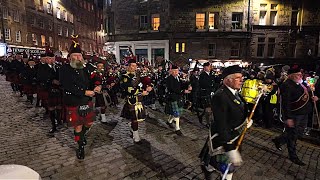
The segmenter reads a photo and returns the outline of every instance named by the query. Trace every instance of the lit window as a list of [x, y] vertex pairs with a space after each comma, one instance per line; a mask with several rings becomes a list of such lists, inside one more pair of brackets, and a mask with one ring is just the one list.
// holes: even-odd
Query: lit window
[[21, 31], [17, 31], [16, 34], [16, 42], [21, 42]]
[[267, 11], [260, 11], [259, 25], [266, 25], [266, 17]]
[[49, 46], [52, 47], [53, 47], [53, 38], [51, 37], [49, 37]]
[[196, 28], [199, 29], [205, 29], [205, 13], [196, 13]]
[[68, 18], [66, 17], [68, 17], [67, 14], [66, 10], [64, 10], [63, 13], [64, 21], [68, 21]]
[[215, 29], [215, 14], [213, 13], [209, 13], [209, 22], [208, 26], [209, 24], [209, 29]]
[[152, 29], [155, 30], [159, 30], [160, 22], [160, 18], [159, 14], [153, 14], [152, 17]]
[[47, 45], [46, 44], [45, 36], [43, 35], [41, 35], [41, 45], [43, 46]]
[[185, 43], [182, 43], [181, 48], [181, 52], [185, 52]]
[[278, 6], [278, 4], [271, 4], [271, 10], [277, 10]]
[[57, 18], [60, 19], [61, 19], [61, 14], [60, 9], [61, 8], [57, 7]]
[[176, 43], [176, 52], [179, 52], [179, 43]]
[[48, 14], [52, 14], [52, 6], [50, 2], [47, 2], [47, 12]]
[[69, 31], [67, 27], [66, 26], [65, 32], [65, 36], [68, 37], [69, 35]]

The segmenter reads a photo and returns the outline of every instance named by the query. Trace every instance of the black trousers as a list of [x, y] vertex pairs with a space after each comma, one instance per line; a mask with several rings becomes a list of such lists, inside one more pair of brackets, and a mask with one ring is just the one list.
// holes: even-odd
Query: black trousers
[[295, 159], [293, 158], [298, 158], [296, 152], [296, 143], [298, 138], [302, 136], [303, 133], [305, 128], [307, 127], [308, 119], [308, 114], [304, 115], [298, 115], [294, 116], [293, 121], [294, 119], [294, 127], [286, 127], [286, 130], [281, 135], [274, 139], [277, 141], [282, 145], [283, 144], [287, 144], [288, 151], [289, 155], [289, 158]]

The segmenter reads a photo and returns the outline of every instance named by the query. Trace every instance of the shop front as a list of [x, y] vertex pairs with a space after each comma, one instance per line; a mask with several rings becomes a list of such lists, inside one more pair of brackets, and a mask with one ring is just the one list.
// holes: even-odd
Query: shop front
[[40, 56], [41, 54], [45, 54], [45, 49], [43, 48], [30, 47], [22, 46], [8, 45], [7, 47], [7, 51], [9, 55], [20, 54], [25, 52], [26, 54], [34, 56]]

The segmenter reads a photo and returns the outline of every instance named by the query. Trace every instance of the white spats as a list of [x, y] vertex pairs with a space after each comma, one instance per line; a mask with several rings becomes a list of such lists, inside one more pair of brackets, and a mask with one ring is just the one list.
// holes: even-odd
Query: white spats
[[140, 142], [141, 138], [140, 140], [139, 132], [137, 131], [133, 131], [133, 138], [134, 142]]
[[107, 122], [106, 115], [105, 114], [101, 114], [101, 122], [106, 123]]

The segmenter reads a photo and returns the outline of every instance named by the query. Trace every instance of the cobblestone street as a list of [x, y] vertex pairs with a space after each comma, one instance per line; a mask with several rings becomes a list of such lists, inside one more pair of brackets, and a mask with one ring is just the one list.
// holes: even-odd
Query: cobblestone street
[[[75, 155], [75, 150], [78, 145], [74, 143], [72, 129], [62, 128], [53, 136], [49, 136], [50, 122], [48, 117], [44, 116], [44, 109], [35, 107], [26, 103], [26, 98], [12, 93], [9, 83], [1, 75], [0, 80], [1, 95], [0, 121], [0, 164], [18, 164], [27, 166], [38, 172], [43, 179], [55, 179], [59, 180], [74, 179], [101, 179], [105, 180], [124, 179], [200, 179], [206, 179], [205, 175], [201, 169], [198, 157], [207, 135], [207, 129], [199, 123], [195, 116], [188, 112], [185, 113], [181, 125], [183, 136], [177, 136], [165, 123], [167, 116], [157, 111], [148, 112], [150, 117], [140, 125], [139, 131], [143, 140], [141, 145], [135, 145], [130, 137], [128, 122], [119, 116], [121, 109], [108, 109], [108, 119], [116, 123], [112, 125], [102, 124], [97, 120], [88, 134], [88, 144], [86, 148], [86, 158], [80, 162]], [[277, 132], [256, 128], [251, 128], [246, 135], [242, 149], [243, 166], [236, 171], [234, 180], [257, 180], [290, 179], [320, 180], [320, 147], [304, 142], [298, 141], [298, 155], [307, 165], [303, 167], [292, 164], [287, 158], [287, 150], [284, 146], [283, 152], [277, 151], [270, 140], [279, 134]], [[218, 173], [213, 173], [208, 179], [219, 179]]]

